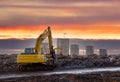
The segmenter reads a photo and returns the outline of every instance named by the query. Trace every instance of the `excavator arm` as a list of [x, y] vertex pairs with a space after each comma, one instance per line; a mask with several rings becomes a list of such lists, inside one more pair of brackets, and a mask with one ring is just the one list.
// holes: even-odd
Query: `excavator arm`
[[39, 56], [41, 53], [41, 48], [42, 50], [41, 45], [44, 39], [45, 40], [48, 36], [49, 47], [50, 53], [52, 49], [53, 51], [53, 47], [52, 36], [50, 27], [49, 27], [37, 38], [35, 48], [35, 54], [36, 52]]

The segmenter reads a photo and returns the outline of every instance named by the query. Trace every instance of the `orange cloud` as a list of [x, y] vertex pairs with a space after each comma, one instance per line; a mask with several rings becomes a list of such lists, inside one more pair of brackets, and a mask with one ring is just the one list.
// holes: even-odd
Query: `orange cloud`
[[[54, 38], [64, 38], [62, 37], [70, 38], [74, 38], [89, 39], [120, 39], [120, 27], [119, 23], [98, 23], [96, 24], [82, 25], [78, 24], [74, 25], [76, 24], [62, 25], [51, 25], [52, 33]], [[26, 26], [10, 27], [6, 27], [4, 28], [0, 27], [0, 39], [16, 38], [18, 39], [31, 38], [37, 38], [47, 27], [46, 25], [42, 25], [40, 26]], [[63, 34], [66, 33], [66, 35]]]

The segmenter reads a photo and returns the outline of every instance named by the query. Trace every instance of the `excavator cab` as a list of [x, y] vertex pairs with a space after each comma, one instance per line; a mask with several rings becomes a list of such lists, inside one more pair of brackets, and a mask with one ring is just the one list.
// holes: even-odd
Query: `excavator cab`
[[25, 54], [34, 54], [35, 53], [35, 49], [33, 48], [25, 48], [24, 53]]

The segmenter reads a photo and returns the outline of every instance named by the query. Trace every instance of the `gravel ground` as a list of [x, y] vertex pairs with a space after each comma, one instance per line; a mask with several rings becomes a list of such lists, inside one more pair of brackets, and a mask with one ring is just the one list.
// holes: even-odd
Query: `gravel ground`
[[34, 76], [21, 78], [17, 78], [5, 79], [0, 79], [0, 82], [120, 82], [120, 72], [100, 72], [102, 73], [98, 73], [84, 74], [77, 74], [79, 75], [71, 74], [64, 74], [56, 75], [58, 74], [52, 75], [38, 76]]

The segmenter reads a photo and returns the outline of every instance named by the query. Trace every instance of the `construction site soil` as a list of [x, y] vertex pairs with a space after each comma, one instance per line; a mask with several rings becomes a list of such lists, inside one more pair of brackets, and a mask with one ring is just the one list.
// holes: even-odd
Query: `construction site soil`
[[[77, 74], [77, 71], [76, 74], [68, 73], [70, 74], [58, 74], [46, 75], [38, 74], [40, 75], [35, 75], [35, 74], [30, 76], [20, 77], [16, 77], [15, 78], [16, 74], [21, 74], [21, 72], [18, 72], [17, 69], [16, 57], [11, 56], [7, 57], [9, 56], [1, 56], [0, 66], [0, 82], [120, 82], [120, 74], [119, 70], [118, 72], [113, 71], [115, 72], [105, 72], [107, 71], [103, 72], [101, 70], [98, 74], [98, 72], [87, 73], [83, 74]], [[111, 56], [107, 57], [100, 57], [96, 56], [92, 56], [90, 57], [68, 58], [63, 58], [57, 61], [59, 62], [56, 64], [56, 68], [53, 70], [57, 71], [58, 69], [58, 71], [74, 69], [85, 69], [89, 68], [90, 69], [95, 68], [112, 67], [119, 67], [120, 65], [120, 57]], [[4, 74], [14, 74], [13, 78], [1, 78], [2, 76], [4, 77], [6, 77], [7, 76], [3, 76]], [[26, 72], [22, 72], [23, 74]]]
[[82, 74], [58, 74], [50, 75], [46, 75], [34, 76], [36, 75], [28, 77], [23, 77], [9, 78], [5, 79], [7, 78], [0, 79], [0, 82], [120, 82], [120, 72], [102, 72], [98, 73], [94, 73]]
[[[55, 70], [59, 70], [72, 69], [79, 69], [90, 68], [94, 68], [109, 67], [119, 67], [120, 65], [120, 57], [115, 56], [103, 57], [96, 56], [92, 55], [94, 56], [82, 57], [83, 56], [79, 57], [72, 58], [68, 57], [59, 59], [58, 60], [56, 64]], [[1, 54], [0, 61], [0, 73], [6, 73], [17, 72], [17, 66], [16, 59], [16, 55], [10, 55], [12, 56], [4, 55], [2, 56]]]

